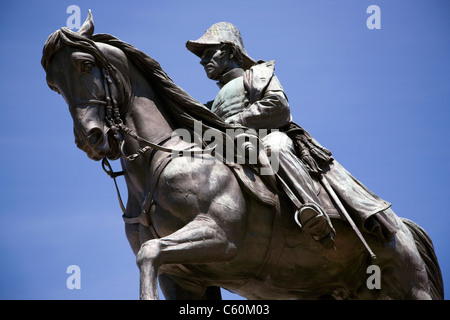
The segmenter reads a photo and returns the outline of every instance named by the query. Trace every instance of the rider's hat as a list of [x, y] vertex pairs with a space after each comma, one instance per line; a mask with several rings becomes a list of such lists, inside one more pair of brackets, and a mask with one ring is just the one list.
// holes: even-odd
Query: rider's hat
[[220, 22], [213, 25], [208, 29], [206, 31], [202, 37], [197, 40], [187, 41], [186, 45], [187, 49], [195, 54], [201, 58], [203, 52], [207, 46], [211, 46], [218, 45], [225, 43], [230, 43], [234, 45], [242, 54], [243, 58], [243, 68], [247, 70], [251, 67], [256, 63], [253, 59], [249, 57], [244, 47], [241, 35], [238, 29], [232, 24], [228, 22]]

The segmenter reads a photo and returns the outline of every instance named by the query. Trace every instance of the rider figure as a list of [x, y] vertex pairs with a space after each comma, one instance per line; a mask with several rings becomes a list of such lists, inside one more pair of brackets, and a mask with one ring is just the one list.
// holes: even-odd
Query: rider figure
[[[239, 30], [232, 23], [222, 22], [215, 24], [208, 29], [202, 37], [195, 41], [187, 41], [186, 48], [201, 58], [201, 63], [209, 79], [217, 81], [220, 90], [214, 101], [209, 102], [206, 106], [226, 122], [238, 124], [253, 129], [277, 129], [289, 127], [293, 123], [287, 98], [278, 79], [274, 74], [274, 61], [265, 62], [261, 61], [257, 62], [250, 58], [244, 48]], [[282, 131], [274, 131], [262, 139], [265, 149], [269, 152], [277, 152], [279, 163], [278, 174], [290, 190], [291, 200], [293, 196], [299, 201], [292, 201], [299, 204], [296, 219], [297, 223], [316, 240], [329, 249], [334, 246], [334, 229], [329, 218], [321, 205], [308, 170], [308, 163], [303, 163], [296, 154], [296, 147], [292, 139]]]

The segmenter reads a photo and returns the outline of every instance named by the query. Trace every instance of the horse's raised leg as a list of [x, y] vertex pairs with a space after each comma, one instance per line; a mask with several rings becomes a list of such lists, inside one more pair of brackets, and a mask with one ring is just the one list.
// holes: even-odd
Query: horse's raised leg
[[205, 263], [210, 262], [225, 261], [232, 258], [235, 254], [236, 248], [235, 244], [229, 241], [226, 234], [214, 220], [206, 215], [200, 214], [195, 219], [179, 230], [169, 236], [158, 239], [153, 239], [148, 241], [143, 244], [137, 256], [137, 263], [140, 269], [140, 299], [158, 299], [157, 280], [158, 267], [163, 264], [192, 263]]
[[163, 231], [166, 236], [143, 243], [137, 255], [137, 263], [140, 269], [140, 299], [158, 299], [157, 282], [158, 267], [165, 264], [193, 264], [228, 261], [236, 255], [238, 243], [244, 226], [246, 204], [238, 183], [230, 169], [214, 158], [197, 160], [186, 157], [180, 157], [172, 160], [161, 173], [154, 199], [157, 208], [153, 215], [156, 224], [155, 228]]

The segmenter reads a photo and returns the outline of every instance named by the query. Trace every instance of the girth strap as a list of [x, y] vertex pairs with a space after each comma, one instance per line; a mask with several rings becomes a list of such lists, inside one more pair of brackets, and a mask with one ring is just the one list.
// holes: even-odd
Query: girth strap
[[143, 202], [141, 209], [142, 209], [139, 222], [140, 223], [148, 227], [152, 233], [155, 238], [160, 238], [155, 228], [151, 219], [151, 214], [150, 210], [153, 205], [154, 194], [156, 190], [161, 174], [166, 167], [172, 159], [171, 154], [166, 154], [166, 156], [160, 161], [152, 175], [152, 179], [150, 187], [146, 197]]
[[[102, 166], [103, 170], [114, 180], [114, 182], [119, 203], [119, 204], [123, 213], [123, 218], [126, 219], [136, 219], [134, 218], [127, 218], [127, 215], [126, 208], [123, 203], [121, 196], [120, 191], [117, 184], [116, 177], [124, 175], [124, 171], [116, 172], [114, 172], [107, 158], [103, 158], [102, 161]], [[157, 141], [154, 143], [157, 145], [166, 143], [166, 142], [172, 137], [168, 135], [161, 138]], [[153, 152], [150, 158], [150, 163], [155, 154], [157, 150], [153, 148]]]
[[[161, 175], [163, 171], [171, 161], [173, 159], [173, 155], [170, 153], [166, 153], [162, 158], [159, 158], [158, 163], [154, 164], [154, 169], [151, 175], [151, 179], [148, 191], [146, 196], [142, 204], [141, 209], [142, 210], [140, 216], [136, 217], [128, 217], [125, 211], [122, 217], [125, 223], [130, 224], [141, 224], [148, 227], [152, 233], [155, 238], [160, 238], [151, 220], [150, 211], [154, 203], [154, 194], [158, 185], [159, 180]], [[189, 151], [189, 149], [193, 149], [197, 146], [193, 144], [182, 150]], [[161, 151], [154, 150], [152, 156], [153, 159], [156, 154]]]

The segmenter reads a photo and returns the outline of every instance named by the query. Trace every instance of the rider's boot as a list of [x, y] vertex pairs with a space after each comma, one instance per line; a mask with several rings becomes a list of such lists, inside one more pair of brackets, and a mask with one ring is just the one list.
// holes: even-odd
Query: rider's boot
[[315, 240], [321, 243], [325, 248], [329, 249], [334, 247], [334, 241], [335, 231], [328, 216], [321, 207], [314, 203], [306, 203], [301, 206], [296, 212], [294, 217], [296, 222], [302, 229], [310, 234], [313, 238]]

